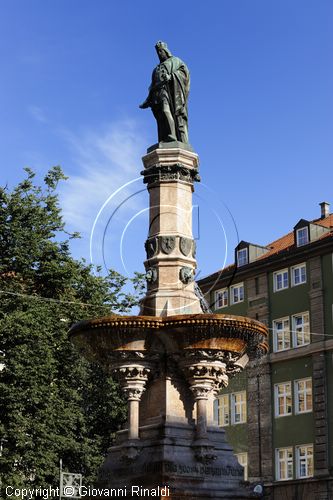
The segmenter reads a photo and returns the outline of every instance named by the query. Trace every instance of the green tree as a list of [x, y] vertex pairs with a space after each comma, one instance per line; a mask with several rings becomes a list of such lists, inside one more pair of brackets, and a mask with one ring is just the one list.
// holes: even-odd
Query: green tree
[[5, 439], [1, 460], [2, 486], [31, 487], [58, 485], [59, 459], [63, 460], [64, 469], [83, 473], [87, 484], [91, 483], [116, 430], [125, 419], [125, 405], [116, 383], [96, 366], [84, 360], [68, 340], [68, 330], [71, 324], [83, 319], [119, 312], [128, 312], [137, 302], [142, 286], [139, 275], [133, 280], [137, 295], [122, 292], [127, 280], [113, 270], [107, 276], [95, 275], [92, 266], [72, 258], [69, 248], [69, 240], [79, 235], [66, 233], [57, 194], [58, 182], [65, 179], [60, 167], [54, 167], [46, 175], [43, 186], [35, 185], [33, 171], [26, 169], [26, 178], [11, 191], [6, 188], [0, 190], [0, 348], [5, 366], [0, 375], [0, 405], [1, 411], [0, 438]]

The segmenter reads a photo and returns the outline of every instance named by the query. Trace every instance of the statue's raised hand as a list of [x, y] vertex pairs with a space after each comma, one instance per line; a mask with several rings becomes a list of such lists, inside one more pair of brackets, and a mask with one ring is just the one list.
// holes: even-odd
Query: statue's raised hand
[[139, 106], [140, 109], [145, 109], [149, 107], [149, 104], [147, 100], [146, 100], [141, 104]]

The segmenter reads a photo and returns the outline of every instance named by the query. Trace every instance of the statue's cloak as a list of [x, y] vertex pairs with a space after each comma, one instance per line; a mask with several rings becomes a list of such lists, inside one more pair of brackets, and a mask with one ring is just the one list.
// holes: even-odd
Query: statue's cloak
[[[154, 70], [152, 76], [152, 84], [150, 88], [150, 103], [152, 107], [157, 107], [162, 106], [167, 101], [173, 114], [175, 115], [182, 115], [187, 118], [187, 101], [190, 85], [190, 77], [188, 68], [182, 60], [174, 56], [172, 56], [159, 64]], [[165, 75], [169, 75], [170, 78], [166, 82]]]

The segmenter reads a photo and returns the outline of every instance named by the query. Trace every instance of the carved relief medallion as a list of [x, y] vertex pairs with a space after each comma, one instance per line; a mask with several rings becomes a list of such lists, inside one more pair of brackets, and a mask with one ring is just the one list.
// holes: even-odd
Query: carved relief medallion
[[180, 269], [180, 279], [182, 283], [186, 284], [191, 283], [194, 279], [194, 271], [192, 268], [188, 267], [185, 266]]
[[190, 253], [192, 245], [192, 239], [184, 237], [180, 237], [180, 249], [183, 255], [186, 256]]
[[196, 250], [197, 248], [196, 241], [193, 240], [192, 253], [192, 257], [195, 258], [196, 258]]
[[160, 239], [161, 250], [166, 254], [169, 254], [174, 250], [176, 241], [176, 237], [174, 236], [162, 236]]
[[145, 244], [145, 248], [147, 256], [148, 259], [152, 258], [157, 252], [158, 246], [158, 239], [159, 238], [156, 237], [146, 240]]
[[157, 279], [157, 269], [154, 267], [150, 267], [147, 271], [145, 276], [148, 283], [154, 283]]

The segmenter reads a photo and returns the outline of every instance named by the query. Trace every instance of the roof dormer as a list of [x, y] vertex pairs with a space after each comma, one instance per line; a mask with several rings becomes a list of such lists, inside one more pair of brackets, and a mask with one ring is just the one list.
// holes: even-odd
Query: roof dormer
[[242, 240], [235, 249], [235, 261], [238, 267], [246, 265], [253, 262], [263, 255], [269, 251], [269, 247], [265, 247], [246, 242]]
[[297, 247], [300, 247], [306, 245], [311, 242], [318, 240], [323, 234], [328, 232], [331, 230], [319, 224], [312, 223], [304, 219], [301, 219], [294, 227], [294, 240]]

